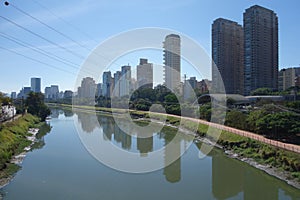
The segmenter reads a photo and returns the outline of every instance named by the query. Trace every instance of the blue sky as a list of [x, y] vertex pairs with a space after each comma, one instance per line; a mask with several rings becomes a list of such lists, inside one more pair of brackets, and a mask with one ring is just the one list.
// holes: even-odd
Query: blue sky
[[[73, 89], [79, 68], [92, 49], [108, 38], [125, 31], [138, 28], [149, 27], [158, 27], [176, 30], [193, 39], [205, 49], [209, 56], [211, 51], [211, 25], [214, 19], [221, 17], [233, 20], [241, 24], [244, 10], [252, 5], [257, 4], [266, 7], [275, 11], [279, 18], [279, 68], [299, 65], [300, 39], [300, 28], [297, 21], [300, 17], [300, 1], [296, 0], [281, 1], [277, 0], [263, 0], [259, 1], [237, 0], [148, 0], [66, 0], [13, 0], [9, 1], [15, 6], [28, 13], [50, 26], [60, 31], [77, 42], [77, 44], [60, 35], [21, 13], [12, 6], [4, 6], [4, 0], [0, 0], [0, 16], [7, 18], [19, 24], [33, 32], [41, 35], [45, 38], [79, 55], [75, 56], [15, 26], [0, 18], [0, 53], [1, 58], [0, 71], [0, 91], [6, 92], [19, 91], [22, 86], [30, 85], [30, 77], [42, 77], [42, 88], [51, 84], [58, 84], [61, 90]], [[10, 36], [26, 42], [33, 46], [72, 62], [68, 65], [54, 60], [5, 39], [3, 35]], [[141, 54], [131, 55], [123, 60], [119, 58], [118, 63], [123, 64], [138, 65], [139, 57], [149, 57]], [[149, 56], [150, 63], [162, 64], [162, 55], [153, 56]], [[8, 49], [50, 65], [50, 66], [30, 60], [1, 48]], [[186, 70], [188, 76], [194, 75], [192, 71]], [[78, 44], [87, 47], [82, 49]]]

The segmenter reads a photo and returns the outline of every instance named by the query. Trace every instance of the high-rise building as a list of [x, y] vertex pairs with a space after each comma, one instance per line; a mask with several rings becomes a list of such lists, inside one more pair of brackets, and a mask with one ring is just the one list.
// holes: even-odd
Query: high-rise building
[[114, 73], [114, 83], [113, 96], [116, 97], [120, 97], [120, 88], [121, 82], [120, 84], [121, 75], [121, 71], [118, 71]]
[[67, 98], [72, 98], [73, 96], [73, 92], [70, 90], [65, 90], [64, 95], [65, 100]]
[[27, 98], [29, 93], [32, 91], [31, 88], [32, 87], [23, 87], [20, 91], [17, 96], [17, 98]]
[[164, 52], [164, 85], [170, 89], [172, 90], [176, 90], [180, 86], [181, 78], [180, 71], [181, 73], [181, 61], [180, 57], [181, 53], [180, 47], [181, 47], [180, 41], [181, 42], [180, 36], [175, 34], [170, 34], [165, 37], [165, 41], [163, 42]]
[[32, 79], [31, 77], [31, 89], [32, 91], [37, 93], [41, 92], [41, 78], [37, 78], [33, 77]]
[[273, 11], [263, 7], [255, 5], [245, 10], [243, 15], [244, 27], [244, 61], [245, 65], [244, 74], [244, 94], [249, 95], [251, 91], [252, 91], [258, 88], [269, 88], [274, 90], [278, 90], [278, 20], [277, 15]]
[[224, 85], [225, 92], [229, 94], [243, 94], [244, 73], [244, 45], [243, 47], [244, 39], [243, 34], [244, 34], [242, 26], [236, 22], [222, 18], [218, 18], [213, 22], [212, 27], [212, 58], [214, 62], [212, 69], [212, 79], [214, 87], [216, 90], [216, 92], [223, 92], [222, 81]]
[[187, 100], [194, 96], [195, 95], [194, 90], [195, 90], [197, 86], [197, 82], [196, 77], [190, 77], [190, 79], [186, 80], [184, 80], [183, 91], [183, 96], [185, 100]]
[[130, 95], [129, 94], [131, 90], [131, 66], [127, 65], [126, 66], [122, 66], [121, 70], [120, 89], [120, 95], [121, 97], [126, 95]]
[[78, 89], [78, 97], [83, 98], [95, 98], [96, 92], [96, 84], [93, 78], [89, 77], [85, 77], [84, 79], [83, 77], [83, 81], [82, 79], [81, 85]]
[[112, 81], [111, 72], [109, 71], [105, 72], [104, 71], [103, 76], [102, 92], [102, 94], [105, 98], [106, 97], [111, 97], [111, 91]]
[[59, 95], [59, 89], [58, 85], [52, 85], [49, 87], [45, 87], [45, 97], [46, 99], [50, 99], [54, 100], [58, 99]]
[[280, 70], [278, 77], [278, 87], [279, 91], [282, 91], [287, 89], [291, 87], [298, 86], [299, 84], [298, 80], [300, 76], [300, 67], [297, 67], [293, 68], [289, 68]]
[[148, 60], [141, 57], [139, 65], [137, 65], [137, 80], [138, 88], [142, 87], [145, 88], [153, 88], [153, 65], [152, 63], [148, 63]]
[[50, 99], [51, 97], [51, 88], [49, 87], [45, 87], [44, 94], [45, 92], [45, 99]]
[[102, 96], [102, 90], [103, 86], [102, 88], [102, 83], [98, 83], [96, 86], [96, 96], [98, 97]]
[[11, 92], [11, 99], [16, 99], [17, 97], [17, 96], [16, 92]]

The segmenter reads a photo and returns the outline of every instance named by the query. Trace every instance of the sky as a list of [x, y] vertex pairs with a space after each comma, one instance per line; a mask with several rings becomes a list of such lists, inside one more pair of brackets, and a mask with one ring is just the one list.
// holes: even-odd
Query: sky
[[[211, 25], [215, 19], [220, 17], [232, 20], [242, 24], [244, 10], [251, 6], [257, 4], [272, 10], [277, 14], [279, 21], [279, 68], [299, 66], [300, 37], [300, 27], [297, 21], [300, 17], [300, 1], [294, 0], [281, 1], [277, 0], [225, 0], [135, 0], [25, 0], [10, 0], [10, 6], [4, 6], [5, 1], [0, 0], [0, 91], [7, 93], [14, 91], [18, 92], [23, 86], [30, 86], [30, 77], [40, 77], [42, 81], [42, 91], [48, 85], [59, 85], [60, 90], [74, 89], [80, 68], [94, 49], [110, 38], [130, 30], [148, 27], [154, 27], [173, 30], [190, 38], [203, 48], [207, 55], [211, 58]], [[148, 58], [155, 66], [162, 66], [163, 60], [162, 52], [156, 51], [141, 51], [116, 58], [115, 63], [105, 67], [115, 73], [119, 66], [129, 64], [134, 67], [138, 64], [140, 57]], [[184, 61], [181, 71], [189, 77], [195, 74]], [[197, 79], [204, 78], [212, 79], [210, 77], [200, 77], [196, 75]], [[39, 53], [33, 50], [35, 48], [45, 53]], [[26, 41], [25, 47], [19, 44]], [[28, 30], [20, 29], [16, 24]], [[95, 75], [91, 70], [87, 73]], [[12, 40], [20, 42], [15, 44]], [[101, 74], [97, 75], [100, 79], [101, 81]], [[208, 65], [207, 70], [211, 70]], [[30, 14], [34, 19], [27, 15]]]

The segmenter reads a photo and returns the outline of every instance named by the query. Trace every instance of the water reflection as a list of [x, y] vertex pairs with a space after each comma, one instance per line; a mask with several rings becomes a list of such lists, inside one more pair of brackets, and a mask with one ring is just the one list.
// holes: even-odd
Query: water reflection
[[64, 116], [67, 117], [72, 117], [74, 114], [72, 110], [68, 109], [64, 109], [63, 112], [64, 112]]
[[[240, 194], [245, 200], [260, 199], [264, 200], [267, 199], [281, 199], [279, 195], [281, 188], [278, 186], [284, 184], [279, 180], [272, 177], [263, 172], [251, 167], [247, 164], [240, 161], [229, 158], [225, 156], [217, 150], [214, 150], [208, 155], [212, 157], [212, 193], [216, 199], [227, 199], [238, 196]], [[293, 196], [293, 192], [287, 190], [284, 192], [288, 195]], [[199, 149], [201, 144], [196, 144]]]
[[45, 124], [42, 125], [39, 129], [39, 131], [36, 136], [36, 142], [32, 145], [32, 149], [40, 149], [45, 145], [44, 136], [51, 131], [51, 127], [50, 125], [45, 123]]
[[[277, 185], [281, 185], [285, 184], [278, 180], [239, 161], [227, 157], [219, 150], [214, 150], [207, 156], [211, 157], [211, 169], [212, 195], [217, 199], [226, 199], [234, 197], [241, 197], [244, 199], [276, 199], [280, 198], [280, 194], [281, 188]], [[99, 115], [99, 116], [93, 118], [91, 114], [78, 112], [77, 115], [82, 128], [86, 133], [92, 133], [95, 128], [102, 130], [102, 136], [104, 140], [109, 141], [123, 149], [128, 151], [139, 152], [141, 157], [146, 157], [152, 152], [167, 145], [172, 141], [173, 147], [171, 148], [164, 148], [164, 164], [170, 163], [170, 158], [174, 158], [174, 155], [178, 155], [182, 153], [186, 145], [190, 142], [192, 138], [188, 136], [180, 137], [176, 138], [174, 133], [178, 130], [169, 127], [165, 127], [158, 133], [154, 132], [152, 136], [147, 138], [143, 138], [132, 136], [141, 134], [132, 129], [128, 128], [131, 132], [131, 135], [127, 134], [119, 128], [112, 117], [104, 116]], [[165, 180], [171, 183], [176, 183], [181, 181], [182, 166], [182, 159], [180, 156], [176, 161], [163, 168], [163, 173]], [[288, 190], [285, 189], [283, 196], [289, 195], [293, 196], [294, 191], [292, 189], [290, 195]], [[198, 142], [196, 145], [200, 151], [202, 144]], [[126, 119], [122, 123], [127, 124]], [[274, 184], [275, 180], [279, 183]]]
[[[167, 181], [172, 183], [180, 181], [181, 177], [181, 160], [180, 156], [176, 161], [168, 165], [174, 158], [174, 156], [181, 155], [181, 152], [185, 149], [181, 149], [181, 145], [185, 143], [191, 142], [192, 138], [187, 136], [181, 137], [175, 137], [176, 129], [168, 127], [164, 127], [159, 133], [152, 132], [154, 134], [149, 137], [139, 137], [140, 133], [136, 132], [132, 127], [126, 127], [129, 123], [125, 119], [119, 121], [125, 129], [130, 131], [132, 134], [128, 134], [118, 127], [113, 118], [114, 117], [104, 116], [99, 115], [96, 117], [88, 113], [80, 112], [76, 112], [80, 124], [82, 129], [87, 133], [91, 133], [97, 128], [102, 129], [102, 136], [104, 140], [109, 141], [125, 150], [130, 150], [134, 152], [139, 152], [141, 157], [146, 157], [150, 153], [167, 145], [171, 141], [174, 143], [172, 148], [164, 148], [164, 163], [169, 166], [164, 168], [163, 173]], [[154, 148], [154, 140], [157, 144], [156, 148]]]
[[97, 118], [93, 117], [95, 116], [89, 113], [81, 112], [76, 112], [77, 115], [80, 123], [83, 130], [88, 133], [92, 133], [95, 129], [97, 126], [99, 129], [99, 124]]
[[[172, 183], [179, 182], [181, 178], [181, 158], [180, 156], [177, 160], [164, 168], [163, 173], [164, 174], [167, 181]], [[164, 158], [165, 160], [165, 164], [169, 163], [169, 160], [172, 156], [172, 154], [179, 155], [181, 150], [180, 142], [179, 138], [176, 138], [174, 142], [175, 145], [173, 146], [176, 148], [172, 148], [172, 152], [170, 148], [165, 148], [165, 154]], [[173, 134], [172, 133], [173, 130], [168, 128], [164, 128], [160, 135], [161, 135], [161, 138], [163, 138], [166, 145], [174, 139], [175, 135]]]
[[52, 110], [51, 108], [51, 118], [58, 118], [59, 116], [59, 112], [63, 110], [57, 108], [53, 108]]

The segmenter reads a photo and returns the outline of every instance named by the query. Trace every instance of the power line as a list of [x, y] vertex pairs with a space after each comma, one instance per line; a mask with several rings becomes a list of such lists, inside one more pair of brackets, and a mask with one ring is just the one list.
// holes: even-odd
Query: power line
[[61, 71], [75, 75], [77, 75], [73, 72], [67, 71], [62, 69], [50, 64], [44, 62], [34, 58], [28, 56], [20, 53], [16, 51], [0, 46], [0, 49], [2, 49], [10, 52], [23, 57], [28, 59], [39, 63], [55, 69]]
[[[56, 56], [56, 55], [46, 51], [40, 48], [36, 47], [34, 47], [28, 43], [27, 43], [16, 38], [12, 36], [10, 36], [2, 32], [0, 32], [0, 36], [1, 36], [6, 39], [15, 43], [26, 48], [28, 48], [47, 57], [59, 62], [60, 62], [69, 66], [73, 68], [78, 70], [79, 69], [76, 64], [63, 58]], [[86, 72], [89, 73], [91, 74], [91, 72]], [[71, 62], [72, 64], [68, 63]]]
[[41, 35], [34, 32], [13, 21], [7, 18], [0, 15], [0, 19], [1, 18], [6, 21], [26, 31], [27, 32], [28, 32], [37, 37], [48, 42], [49, 43], [50, 43], [55, 46], [64, 50], [76, 57], [81, 58], [79, 59], [84, 59], [84, 57], [78, 54], [77, 53], [70, 50], [65, 47], [62, 46], [42, 36]]
[[[71, 38], [71, 37], [64, 33], [49, 25], [42, 21], [36, 17], [33, 16], [25, 11], [21, 9], [15, 5], [10, 3], [7, 4], [10, 5], [14, 8], [20, 12], [36, 21], [45, 26], [51, 30], [55, 32], [69, 40], [73, 42], [82, 48], [90, 52], [93, 50], [87, 47], [87, 46], [82, 44]], [[73, 27], [73, 25], [72, 25], [56, 15], [48, 9], [44, 7], [38, 3], [40, 6], [47, 10], [56, 17]], [[99, 52], [95, 52], [93, 53], [105, 59], [106, 60], [111, 61], [104, 56], [98, 53]], [[119, 66], [123, 66], [121, 64], [115, 63], [111, 63]], [[90, 36], [87, 36], [89, 40], [93, 40]], [[93, 62], [93, 64], [98, 65]], [[81, 31], [79, 30], [79, 32], [83, 32]], [[96, 43], [97, 41], [94, 40]], [[33, 1], [35, 0], [31, 0]], [[86, 33], [85, 35], [87, 35]]]
[[[0, 15], [0, 19], [1, 18], [10, 23], [24, 30], [41, 39], [46, 41], [51, 44], [73, 55], [82, 59], [86, 59], [83, 56], [61, 45], [54, 42], [39, 34], [34, 32], [15, 22], [5, 17]], [[86, 46], [78, 42], [62, 32], [54, 28], [42, 21], [14, 5], [7, 2], [4, 2], [6, 6], [10, 5], [15, 9], [34, 20], [45, 26], [49, 29], [57, 33], [65, 38], [66, 38], [79, 46], [89, 51], [93, 51]], [[74, 28], [75, 27], [74, 26], [66, 21], [60, 17], [59, 17], [36, 1], [32, 0], [33, 1], [38, 4], [42, 7], [47, 10], [53, 15], [66, 23]], [[97, 52], [93, 53], [111, 62], [112, 61], [102, 55]], [[82, 33], [88, 37], [90, 40], [90, 36], [89, 35], [81, 31], [77, 28], [75, 28], [78, 31]], [[58, 57], [57, 56], [52, 54], [52, 56], [53, 56], [61, 60], [63, 60], [68, 62], [70, 62], [65, 59]], [[115, 62], [114, 62], [110, 64], [114, 64], [119, 66], [123, 66], [122, 65]], [[98, 67], [98, 63], [92, 62], [90, 63]], [[52, 58], [53, 59], [57, 60], [58, 59]], [[35, 47], [31, 47], [31, 49], [33, 48]]]
[[14, 5], [15, 4], [10, 3], [11, 6], [20, 12], [36, 21], [45, 26], [51, 30], [55, 32], [60, 35], [69, 40], [88, 51], [92, 51], [84, 45], [81, 44], [67, 35], [58, 30], [47, 24], [37, 18], [26, 12]]
[[[10, 36], [2, 32], [0, 32], [1, 36], [11, 41], [24, 47], [29, 48], [37, 52], [52, 58], [56, 60], [64, 63], [65, 64], [69, 65], [73, 67], [77, 65], [78, 64], [72, 63], [72, 62], [60, 57], [56, 56], [56, 55], [42, 49], [38, 47], [34, 47], [28, 43], [20, 40], [12, 36]], [[76, 69], [78, 69], [77, 67]], [[49, 56], [50, 55], [52, 56]]]

